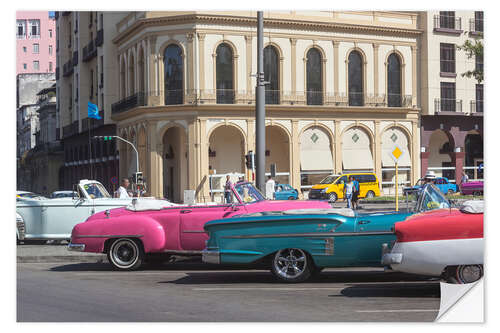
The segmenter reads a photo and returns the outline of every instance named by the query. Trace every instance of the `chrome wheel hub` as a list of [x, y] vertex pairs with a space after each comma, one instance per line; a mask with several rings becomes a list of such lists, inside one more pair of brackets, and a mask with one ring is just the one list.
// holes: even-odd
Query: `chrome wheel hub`
[[275, 256], [274, 263], [277, 273], [283, 277], [291, 279], [295, 278], [301, 275], [304, 271], [307, 264], [306, 254], [300, 249], [285, 249], [279, 251]]
[[137, 245], [127, 240], [123, 240], [114, 245], [112, 254], [113, 258], [117, 265], [122, 266], [132, 266], [137, 259], [138, 255], [138, 250]]

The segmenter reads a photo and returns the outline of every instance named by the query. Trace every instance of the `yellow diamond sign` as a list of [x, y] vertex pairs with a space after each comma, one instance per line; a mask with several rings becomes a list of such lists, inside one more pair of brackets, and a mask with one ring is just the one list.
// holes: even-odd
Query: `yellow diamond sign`
[[399, 159], [402, 154], [402, 151], [397, 147], [392, 151], [392, 155], [397, 159]]
[[395, 145], [389, 150], [389, 154], [396, 164], [400, 159], [405, 153], [405, 152], [400, 146], [396, 145]]

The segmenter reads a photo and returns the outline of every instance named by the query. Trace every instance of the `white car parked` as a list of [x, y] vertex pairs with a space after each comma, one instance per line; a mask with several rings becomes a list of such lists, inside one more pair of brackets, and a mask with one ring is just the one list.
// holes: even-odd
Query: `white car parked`
[[97, 181], [84, 179], [80, 181], [76, 188], [76, 195], [72, 197], [50, 199], [42, 197], [31, 198], [18, 195], [16, 197], [16, 220], [17, 228], [16, 232], [18, 241], [31, 240], [59, 240], [70, 239], [72, 230], [75, 225], [82, 222], [95, 213], [127, 205], [132, 202], [132, 198], [122, 199], [116, 198], [112, 198], [101, 183]]

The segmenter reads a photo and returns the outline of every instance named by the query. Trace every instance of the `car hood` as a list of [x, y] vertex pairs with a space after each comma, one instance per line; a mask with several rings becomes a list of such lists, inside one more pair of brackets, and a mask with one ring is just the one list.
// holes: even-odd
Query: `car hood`
[[317, 185], [313, 185], [312, 188], [313, 189], [322, 189], [327, 188], [332, 184], [315, 184]]

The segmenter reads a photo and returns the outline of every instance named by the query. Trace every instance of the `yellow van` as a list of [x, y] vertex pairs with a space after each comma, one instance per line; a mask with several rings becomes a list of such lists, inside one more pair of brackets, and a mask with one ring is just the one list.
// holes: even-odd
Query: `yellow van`
[[331, 202], [335, 202], [339, 199], [343, 199], [343, 193], [344, 183], [346, 183], [351, 175], [360, 183], [360, 191], [359, 198], [365, 198], [363, 197], [371, 198], [376, 196], [380, 196], [379, 182], [376, 175], [373, 173], [348, 173], [340, 175], [330, 175], [323, 179], [319, 184], [313, 185], [311, 190], [308, 195], [309, 199], [326, 199]]

